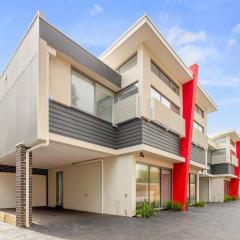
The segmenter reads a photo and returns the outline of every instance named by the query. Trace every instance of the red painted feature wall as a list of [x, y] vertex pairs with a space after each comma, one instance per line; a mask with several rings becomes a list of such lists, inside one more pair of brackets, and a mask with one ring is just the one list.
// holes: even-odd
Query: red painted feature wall
[[230, 190], [230, 195], [235, 197], [238, 198], [239, 192], [239, 184], [240, 170], [240, 166], [239, 168], [240, 164], [240, 141], [239, 141], [237, 142], [236, 143], [236, 156], [238, 160], [238, 167], [235, 168], [235, 175], [238, 177], [235, 179], [231, 179]]
[[195, 64], [190, 67], [193, 75], [193, 79], [183, 85], [183, 118], [185, 119], [186, 129], [186, 136], [181, 139], [181, 156], [185, 158], [185, 163], [175, 163], [173, 169], [173, 201], [177, 203], [181, 203], [183, 206], [183, 210], [186, 210], [187, 194], [188, 181], [190, 164], [190, 159], [192, 144], [192, 132], [194, 116], [194, 112], [196, 93], [197, 88], [198, 70], [198, 66], [199, 65]]

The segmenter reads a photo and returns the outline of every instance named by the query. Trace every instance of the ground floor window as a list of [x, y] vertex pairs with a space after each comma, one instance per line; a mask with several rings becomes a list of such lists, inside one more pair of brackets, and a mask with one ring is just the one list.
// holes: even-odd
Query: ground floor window
[[196, 203], [196, 184], [197, 176], [195, 174], [191, 174], [190, 172], [189, 177], [188, 186], [187, 199], [190, 204], [192, 204]]
[[224, 196], [229, 196], [230, 194], [230, 182], [228, 181], [224, 181]]
[[147, 164], [143, 164], [137, 163], [136, 168], [136, 199], [137, 205], [145, 200], [149, 201], [150, 202], [155, 202], [156, 207], [164, 207], [166, 203], [172, 199], [172, 174], [171, 170], [148, 165]]

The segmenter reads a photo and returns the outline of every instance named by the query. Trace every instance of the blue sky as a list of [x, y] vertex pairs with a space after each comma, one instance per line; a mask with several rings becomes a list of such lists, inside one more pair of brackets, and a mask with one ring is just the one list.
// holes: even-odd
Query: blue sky
[[36, 13], [38, 9], [44, 12], [47, 19], [60, 29], [84, 47], [97, 56], [102, 52], [125, 31], [140, 17], [145, 13], [147, 13], [165, 37], [169, 40], [173, 47], [188, 66], [197, 61], [200, 67], [199, 80], [218, 106], [218, 111], [209, 115], [209, 120], [208, 129], [209, 133], [235, 128], [240, 132], [240, 13], [240, 1], [236, 0], [207, 0], [198, 1], [182, 0], [165, 0], [153, 1], [145, 0], [137, 1], [133, 0], [109, 1], [86, 1], [60, 0], [19, 1], [1, 1], [0, 28], [0, 73], [4, 68]]

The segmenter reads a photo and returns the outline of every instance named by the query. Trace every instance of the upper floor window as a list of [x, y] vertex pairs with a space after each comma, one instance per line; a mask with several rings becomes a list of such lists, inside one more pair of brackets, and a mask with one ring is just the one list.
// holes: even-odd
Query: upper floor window
[[158, 65], [156, 65], [151, 59], [151, 68], [152, 72], [156, 74], [164, 83], [168, 86], [178, 95], [179, 95], [179, 86], [178, 86], [174, 83], [175, 82], [171, 80], [170, 77], [169, 77], [162, 71]]
[[123, 89], [117, 93], [117, 102], [125, 99], [133, 95], [138, 93], [138, 84], [137, 82]]
[[220, 138], [215, 140], [214, 139], [215, 143], [219, 144], [224, 143], [226, 142], [226, 138], [224, 137]]
[[230, 140], [230, 144], [234, 147], [235, 147], [235, 143], [231, 138]]
[[157, 99], [159, 101], [165, 106], [179, 115], [180, 113], [180, 108], [173, 103], [157, 91], [153, 88], [151, 88], [151, 99]]
[[193, 123], [193, 127], [202, 133], [204, 133], [204, 127], [200, 125], [200, 124], [195, 121]]
[[204, 112], [196, 103], [195, 106], [195, 112], [201, 116], [203, 119], [204, 117]]
[[112, 120], [112, 107], [114, 100], [114, 93], [108, 89], [92, 80], [84, 75], [72, 69], [72, 73], [71, 96], [71, 102], [72, 106], [89, 113], [109, 122], [113, 121]]
[[119, 73], [122, 74], [129, 70], [130, 69], [137, 65], [137, 54], [136, 52], [133, 56], [126, 61], [119, 67], [115, 70]]

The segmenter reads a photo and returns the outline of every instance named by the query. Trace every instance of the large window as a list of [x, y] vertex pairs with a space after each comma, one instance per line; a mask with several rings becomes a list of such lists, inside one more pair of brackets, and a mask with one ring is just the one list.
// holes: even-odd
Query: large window
[[138, 82], [135, 83], [123, 89], [117, 93], [117, 101], [120, 101], [129, 97], [133, 95], [138, 93]]
[[178, 95], [179, 95], [179, 87], [161, 70], [159, 66], [152, 61], [151, 62], [151, 69], [153, 73], [154, 73], [167, 85]]
[[145, 200], [149, 201], [150, 202], [155, 202], [156, 207], [163, 207], [165, 206], [167, 202], [171, 201], [172, 195], [172, 183], [171, 179], [172, 177], [171, 170], [161, 168], [154, 166], [143, 164], [138, 163], [136, 166], [136, 201], [137, 205]]
[[188, 193], [187, 195], [188, 201], [191, 205], [192, 204], [196, 203], [196, 180], [197, 176], [194, 174], [189, 174], [188, 189]]
[[204, 127], [199, 124], [198, 122], [194, 121], [193, 123], [193, 127], [202, 133], [204, 133]]
[[109, 122], [113, 121], [112, 120], [112, 107], [114, 100], [114, 96], [113, 92], [108, 89], [97, 83], [80, 73], [73, 70], [72, 73], [71, 99], [72, 106], [81, 110], [95, 115], [100, 118]]
[[123, 74], [127, 71], [131, 69], [132, 68], [137, 65], [137, 53], [135, 53], [132, 57], [125, 62], [119, 67], [116, 70], [118, 73]]
[[179, 115], [180, 114], [180, 110], [178, 106], [177, 106], [161, 94], [153, 88], [151, 88], [151, 99], [157, 99], [159, 101], [165, 106]]
[[204, 112], [196, 103], [195, 105], [195, 112], [203, 118], [204, 118]]

